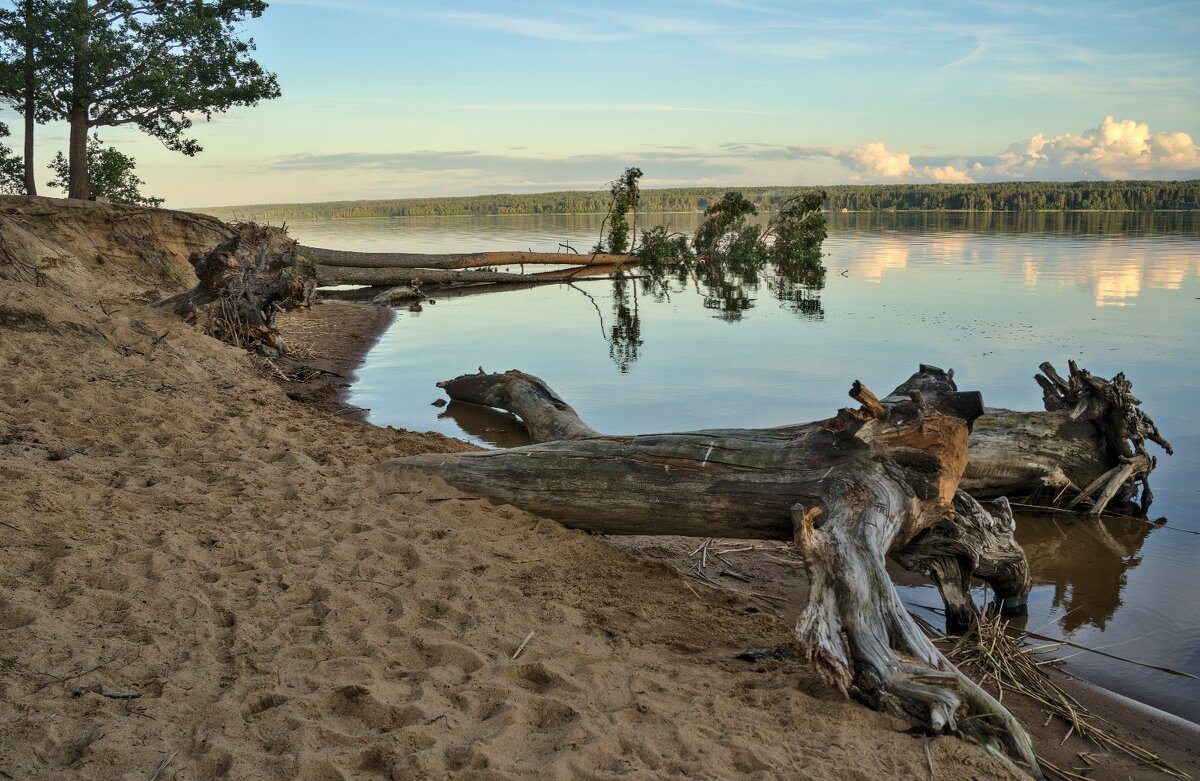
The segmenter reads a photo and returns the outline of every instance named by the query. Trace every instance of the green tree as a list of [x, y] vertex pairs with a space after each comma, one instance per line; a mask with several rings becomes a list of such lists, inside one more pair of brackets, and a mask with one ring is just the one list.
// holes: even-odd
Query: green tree
[[[21, 157], [16, 155], [7, 146], [0, 142], [0, 194], [19, 194], [25, 192], [25, 187], [23, 179], [23, 166]], [[7, 138], [10, 134], [9, 127], [0, 121], [0, 139]]]
[[[725, 193], [720, 200], [708, 207], [704, 213], [704, 219], [694, 234], [693, 245], [696, 253], [713, 256], [722, 249], [722, 243], [745, 244], [739, 237], [749, 228], [758, 226], [747, 226], [746, 218], [758, 214], [755, 206], [742, 192], [732, 191]], [[759, 237], [755, 230], [754, 241]]]
[[132, 126], [158, 139], [168, 148], [190, 156], [202, 151], [196, 140], [186, 137], [196, 115], [209, 119], [236, 106], [251, 106], [280, 95], [277, 79], [250, 56], [255, 42], [240, 37], [240, 23], [262, 15], [267, 6], [263, 0], [153, 0], [147, 3], [130, 0], [52, 0], [53, 37], [70, 65], [55, 71], [47, 93], [53, 97], [48, 106], [56, 116], [67, 118], [70, 126], [68, 194], [72, 199], [92, 196], [88, 162], [88, 136], [97, 127]]
[[[152, 207], [159, 207], [164, 199], [143, 195], [140, 189], [144, 182], [134, 174], [135, 160], [113, 147], [105, 147], [99, 137], [93, 133], [88, 142], [87, 151], [87, 166], [93, 197], [115, 203]], [[69, 160], [59, 152], [49, 166], [56, 176], [47, 184], [52, 187], [67, 187], [71, 172]]]
[[[631, 167], [609, 185], [612, 198], [606, 220], [609, 228], [608, 251], [614, 254], [623, 254], [631, 247], [630, 232], [630, 225], [626, 215], [633, 209], [636, 227], [636, 212], [640, 197], [639, 181], [643, 174], [639, 168]], [[602, 236], [595, 248], [597, 252], [604, 250], [602, 224]], [[637, 244], [635, 235], [633, 244]]]
[[23, 189], [25, 194], [37, 195], [34, 161], [35, 128], [37, 123], [49, 119], [41, 93], [46, 71], [55, 57], [49, 55], [55, 50], [48, 45], [48, 35], [54, 24], [55, 15], [47, 0], [12, 0], [9, 7], [0, 7], [0, 102], [5, 102], [24, 117]]

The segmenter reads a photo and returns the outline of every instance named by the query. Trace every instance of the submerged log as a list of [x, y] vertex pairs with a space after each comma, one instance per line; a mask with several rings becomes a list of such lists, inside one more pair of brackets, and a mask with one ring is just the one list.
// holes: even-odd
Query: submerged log
[[283, 350], [282, 340], [273, 322], [278, 311], [310, 304], [317, 281], [304, 268], [296, 251], [297, 244], [280, 228], [243, 223], [231, 227], [235, 235], [207, 253], [193, 253], [189, 259], [197, 274], [198, 284], [192, 289], [157, 302], [157, 306], [167, 306], [191, 321], [199, 323], [207, 333], [232, 344], [270, 354], [277, 354]]
[[475, 270], [448, 270], [392, 268], [359, 268], [321, 265], [317, 267], [316, 274], [319, 283], [324, 286], [349, 284], [356, 285], [394, 287], [402, 286], [423, 288], [446, 285], [469, 285], [507, 283], [549, 283], [574, 278], [590, 278], [601, 271], [591, 272], [589, 268], [578, 266], [571, 269], [531, 274]]
[[300, 246], [300, 254], [314, 259], [323, 265], [354, 268], [425, 269], [455, 270], [518, 265], [577, 265], [582, 266], [631, 265], [636, 262], [635, 256], [603, 253], [582, 255], [566, 253], [505, 251], [494, 252], [440, 254], [358, 252]]
[[961, 584], [974, 573], [991, 582], [1006, 609], [1020, 609], [1029, 583], [1022, 553], [1013, 540], [1008, 517], [998, 520], [956, 488], [967, 463], [969, 428], [984, 409], [979, 393], [958, 391], [950, 375], [935, 367], [926, 366], [882, 400], [856, 381], [850, 393], [861, 407], [841, 410], [829, 420], [762, 430], [721, 430], [614, 437], [595, 432], [541, 380], [520, 372], [468, 375], [440, 384], [454, 399], [504, 408], [524, 419], [536, 444], [502, 451], [412, 457], [390, 462], [391, 468], [433, 473], [463, 490], [554, 518], [569, 526], [603, 532], [787, 539], [804, 554], [810, 581], [810, 598], [796, 628], [798, 641], [825, 676], [838, 687], [935, 732], [971, 730], [983, 740], [999, 734], [1010, 754], [1038, 774], [1029, 737], [1007, 710], [949, 663], [908, 615], [885, 570], [885, 557], [919, 544], [903, 561], [934, 576], [960, 613], [964, 609]]
[[976, 423], [971, 438], [971, 459], [961, 487], [976, 497], [1046, 497], [1045, 504], [1074, 508], [1085, 503], [1093, 514], [1100, 514], [1114, 501], [1128, 504], [1137, 496], [1139, 512], [1144, 515], [1153, 499], [1148, 477], [1158, 462], [1146, 451], [1146, 441], [1157, 443], [1169, 456], [1174, 451], [1132, 394], [1132, 385], [1121, 372], [1111, 380], [1100, 379], [1069, 361], [1069, 379], [1063, 379], [1049, 362], [1039, 365], [1042, 373], [1034, 377], [1042, 388], [1046, 411], [1026, 412], [990, 408]]

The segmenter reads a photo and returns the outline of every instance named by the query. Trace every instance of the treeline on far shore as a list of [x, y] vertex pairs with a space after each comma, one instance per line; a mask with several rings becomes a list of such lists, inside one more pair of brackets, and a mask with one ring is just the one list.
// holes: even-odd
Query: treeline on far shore
[[[970, 184], [906, 184], [752, 187], [714, 187], [642, 189], [638, 212], [702, 212], [729, 190], [739, 190], [760, 209], [769, 211], [797, 193], [820, 189], [826, 192], [825, 208], [830, 211], [993, 211], [1094, 210], [1131, 211], [1200, 209], [1200, 180], [1176, 181], [1018, 182]], [[268, 222], [308, 219], [339, 219], [426, 216], [465, 216], [608, 213], [611, 197], [607, 190], [447, 197], [234, 206], [193, 209], [223, 219]]]

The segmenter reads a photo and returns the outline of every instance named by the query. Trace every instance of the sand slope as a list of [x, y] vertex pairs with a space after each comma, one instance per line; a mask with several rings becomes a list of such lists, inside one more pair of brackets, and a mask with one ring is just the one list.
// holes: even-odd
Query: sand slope
[[[786, 642], [787, 628], [738, 595], [691, 591], [669, 566], [628, 556], [589, 536], [524, 513], [466, 498], [442, 484], [384, 476], [374, 465], [393, 456], [466, 447], [444, 437], [373, 428], [290, 402], [245, 353], [218, 343], [145, 304], [147, 288], [171, 289], [160, 267], [218, 236], [220, 228], [138, 210], [74, 203], [66, 213], [46, 199], [0, 199], [0, 247], [41, 247], [37, 280], [0, 258], [0, 778], [164, 779], [651, 778], [928, 778], [927, 744], [939, 779], [1005, 778], [1005, 769], [976, 748], [950, 738], [911, 738], [894, 720], [845, 701], [794, 661], [749, 665], [732, 657], [746, 647]], [[171, 237], [140, 252], [119, 252], [117, 226]]]

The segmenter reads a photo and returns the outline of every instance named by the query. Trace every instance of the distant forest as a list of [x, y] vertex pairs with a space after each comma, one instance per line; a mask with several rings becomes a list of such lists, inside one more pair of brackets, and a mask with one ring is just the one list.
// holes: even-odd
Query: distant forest
[[[911, 184], [756, 187], [714, 187], [641, 190], [639, 212], [701, 212], [729, 190], [741, 190], [759, 209], [769, 211], [793, 194], [819, 188], [827, 193], [825, 205], [829, 211], [995, 211], [1092, 210], [1131, 211], [1200, 209], [1200, 180], [1181, 181], [1025, 182], [970, 184]], [[607, 190], [517, 194], [500, 194], [458, 197], [416, 198], [296, 204], [271, 204], [194, 209], [227, 220], [251, 220], [271, 222], [306, 219], [336, 219], [423, 216], [464, 216], [607, 213], [611, 198]]]

